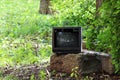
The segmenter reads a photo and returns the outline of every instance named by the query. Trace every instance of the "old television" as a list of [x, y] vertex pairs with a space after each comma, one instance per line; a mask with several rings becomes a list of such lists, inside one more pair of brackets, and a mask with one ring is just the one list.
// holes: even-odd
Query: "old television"
[[82, 48], [81, 43], [82, 39], [81, 34], [81, 27], [53, 27], [52, 34], [52, 51], [57, 54], [73, 53], [80, 53]]

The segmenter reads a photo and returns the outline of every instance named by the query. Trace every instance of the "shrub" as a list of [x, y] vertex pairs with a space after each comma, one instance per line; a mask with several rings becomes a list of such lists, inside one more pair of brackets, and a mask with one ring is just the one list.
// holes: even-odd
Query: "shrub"
[[[114, 1], [114, 0], [107, 1], [109, 0], [104, 0], [101, 8], [100, 9], [100, 16], [98, 16], [98, 18], [92, 23], [94, 24], [91, 28], [87, 34], [87, 43], [89, 44], [87, 44], [90, 49], [93, 49], [99, 51], [106, 52], [110, 52], [112, 56], [113, 61], [112, 59], [112, 61], [115, 67], [116, 72], [115, 70], [115, 72], [120, 74], [120, 54], [119, 56], [120, 50], [120, 38], [119, 40], [120, 35], [119, 30], [120, 32], [120, 19], [119, 21], [120, 17], [119, 15], [120, 13], [120, 1], [118, 0]], [[91, 47], [92, 46], [94, 47]]]

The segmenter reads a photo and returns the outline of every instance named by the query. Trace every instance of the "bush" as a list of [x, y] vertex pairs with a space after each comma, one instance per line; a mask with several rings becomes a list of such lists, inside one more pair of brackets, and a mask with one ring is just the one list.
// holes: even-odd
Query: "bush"
[[59, 0], [52, 0], [51, 2], [52, 4], [52, 8], [54, 12], [55, 10], [54, 14], [55, 12], [55, 17], [59, 19], [59, 22], [61, 26], [66, 26], [64, 27], [69, 26], [81, 26], [83, 29], [83, 36], [86, 37], [86, 28], [90, 28], [88, 27], [94, 19], [95, 11], [95, 1], [93, 0], [85, 1], [87, 0], [63, 0], [65, 1], [61, 0], [57, 1]]
[[87, 34], [87, 46], [91, 49], [93, 49], [99, 51], [106, 52], [110, 52], [112, 56], [113, 61], [112, 59], [112, 61], [115, 66], [116, 73], [119, 73], [120, 75], [120, 54], [119, 56], [120, 50], [120, 38], [119, 40], [120, 35], [119, 30], [120, 32], [120, 19], [119, 21], [120, 17], [119, 15], [120, 13], [120, 1], [118, 0], [114, 1], [114, 0], [107, 1], [109, 0], [104, 0], [101, 8], [100, 9], [100, 17], [99, 15], [97, 19], [96, 17], [96, 20], [92, 23], [94, 24], [91, 28]]

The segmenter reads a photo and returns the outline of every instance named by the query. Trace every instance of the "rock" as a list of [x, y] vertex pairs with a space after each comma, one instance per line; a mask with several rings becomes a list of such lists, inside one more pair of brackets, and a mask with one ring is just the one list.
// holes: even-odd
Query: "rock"
[[60, 72], [65, 72], [70, 74], [71, 73], [73, 68], [78, 67], [79, 67], [80, 59], [81, 55], [80, 57], [80, 54], [73, 54], [61, 55], [57, 55], [55, 54], [51, 56], [50, 63], [50, 69], [53, 70]]
[[102, 66], [102, 70], [107, 73], [112, 74], [114, 71], [113, 64], [112, 66], [112, 61], [110, 56], [107, 56], [101, 55], [101, 60]]
[[77, 72], [81, 74], [87, 74], [94, 73], [98, 73], [103, 71], [107, 73], [112, 74], [113, 72], [113, 66], [111, 62], [111, 58], [109, 54], [108, 54], [97, 52], [84, 50], [82, 53], [74, 54], [68, 54], [60, 55], [54, 54], [51, 56], [50, 63], [50, 70], [54, 70], [58, 72], [64, 72], [69, 74], [72, 73], [72, 69], [74, 69], [75, 67], [79, 67], [78, 68]]
[[98, 55], [101, 61], [102, 66], [102, 70], [100, 71], [103, 71], [109, 74], [111, 74], [115, 71], [114, 70], [112, 63], [111, 55], [107, 53], [97, 52], [93, 51], [83, 50], [83, 53], [86, 54], [93, 54]]
[[82, 49], [86, 49], [86, 42], [84, 41], [82, 41]]
[[96, 73], [101, 72], [102, 66], [100, 58], [98, 55], [88, 54], [83, 55], [82, 53], [81, 58], [81, 62], [79, 63], [80, 65], [80, 70], [81, 72], [79, 73], [84, 74]]

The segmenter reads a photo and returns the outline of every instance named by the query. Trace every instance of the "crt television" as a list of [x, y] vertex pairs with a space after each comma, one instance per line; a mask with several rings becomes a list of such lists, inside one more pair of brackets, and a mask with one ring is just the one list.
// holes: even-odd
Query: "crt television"
[[73, 53], [77, 53], [81, 52], [82, 47], [81, 44], [82, 39], [81, 34], [81, 27], [53, 27], [52, 34], [52, 51], [57, 54]]

